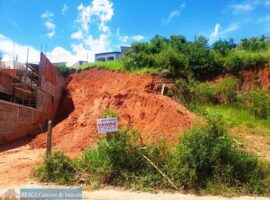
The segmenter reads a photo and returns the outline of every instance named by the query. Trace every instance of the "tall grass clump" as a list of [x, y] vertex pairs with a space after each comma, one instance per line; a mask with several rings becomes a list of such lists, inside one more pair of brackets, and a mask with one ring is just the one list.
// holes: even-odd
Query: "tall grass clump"
[[229, 105], [233, 104], [236, 100], [236, 92], [237, 80], [233, 77], [227, 77], [217, 83], [207, 82], [199, 82], [192, 80], [188, 82], [187, 81], [183, 79], [179, 79], [176, 81], [176, 85], [172, 92], [171, 96], [176, 96], [176, 97], [180, 102], [185, 103], [209, 104], [214, 104]]
[[36, 171], [36, 174], [39, 180], [43, 182], [53, 182], [59, 184], [70, 184], [74, 183], [76, 174], [76, 169], [74, 161], [69, 158], [66, 156], [61, 152], [55, 152], [55, 153], [45, 158], [44, 162], [40, 165], [38, 167]]
[[158, 164], [163, 164], [164, 153], [162, 153], [161, 149], [155, 146], [149, 147], [148, 148], [143, 144], [139, 133], [129, 129], [128, 129], [112, 134], [110, 140], [101, 140], [96, 147], [89, 149], [84, 152], [80, 161], [79, 168], [82, 172], [89, 175], [86, 180], [87, 184], [93, 182], [100, 184], [106, 184], [129, 187], [144, 189], [160, 187], [166, 184], [159, 173], [146, 161], [143, 155], [145, 155], [154, 160]]
[[270, 96], [268, 91], [262, 90], [257, 88], [257, 89], [252, 90], [239, 95], [238, 98], [241, 103], [250, 110], [254, 117], [258, 119], [267, 119], [269, 115], [270, 111]]
[[227, 77], [219, 82], [218, 83], [204, 82], [196, 84], [191, 88], [192, 97], [192, 101], [195, 103], [206, 104], [216, 104], [229, 105], [236, 101], [236, 89], [237, 81], [235, 78], [231, 77]]
[[172, 172], [175, 179], [179, 181], [184, 188], [189, 189], [197, 189], [195, 190], [207, 189], [209, 185], [222, 186], [219, 188], [226, 187], [241, 187], [246, 189], [248, 193], [256, 193], [265, 192], [266, 188], [270, 189], [262, 182], [267, 176], [261, 167], [258, 159], [256, 156], [246, 153], [237, 146], [224, 128], [219, 119], [213, 120], [211, 119], [207, 125], [197, 127], [188, 131], [182, 136], [180, 141], [172, 155], [171, 163], [172, 167]]

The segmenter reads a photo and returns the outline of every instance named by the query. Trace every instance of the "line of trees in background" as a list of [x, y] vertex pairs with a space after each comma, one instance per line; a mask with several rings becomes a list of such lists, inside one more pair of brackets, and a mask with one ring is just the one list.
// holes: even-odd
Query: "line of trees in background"
[[234, 41], [233, 39], [217, 41], [210, 46], [207, 39], [202, 36], [195, 37], [194, 41], [188, 41], [184, 36], [178, 35], [173, 35], [168, 38], [157, 35], [148, 42], [136, 42], [131, 45], [131, 48], [123, 60], [125, 69], [131, 71], [135, 69], [145, 68], [155, 68], [168, 70], [175, 77], [181, 77], [192, 76], [192, 78], [200, 79], [210, 75], [215, 75], [223, 73], [236, 73], [242, 70], [258, 68], [268, 66], [270, 66], [270, 38], [265, 36], [256, 37], [242, 39], [238, 45]]

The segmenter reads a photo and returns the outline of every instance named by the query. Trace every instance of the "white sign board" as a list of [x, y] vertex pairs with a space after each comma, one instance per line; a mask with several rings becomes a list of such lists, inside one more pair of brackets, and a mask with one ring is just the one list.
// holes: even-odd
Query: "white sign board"
[[98, 119], [97, 121], [97, 125], [98, 133], [104, 133], [113, 132], [117, 132], [118, 130], [118, 123], [117, 118], [101, 118], [103, 119]]

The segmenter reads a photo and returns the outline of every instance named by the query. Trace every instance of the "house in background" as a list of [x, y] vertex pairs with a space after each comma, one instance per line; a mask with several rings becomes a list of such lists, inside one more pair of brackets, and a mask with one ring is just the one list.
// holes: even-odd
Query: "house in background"
[[131, 48], [129, 47], [127, 47], [121, 46], [121, 51], [107, 52], [95, 54], [95, 62], [110, 61], [118, 60], [124, 57], [125, 53]]
[[88, 63], [88, 61], [84, 61], [80, 60], [78, 61], [71, 66], [74, 67], [79, 67], [80, 66]]

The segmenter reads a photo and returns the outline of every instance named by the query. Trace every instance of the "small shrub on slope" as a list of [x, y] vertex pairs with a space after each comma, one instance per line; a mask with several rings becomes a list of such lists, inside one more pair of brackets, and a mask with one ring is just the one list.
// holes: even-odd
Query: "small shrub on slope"
[[81, 160], [80, 161], [80, 169], [85, 173], [90, 174], [86, 182], [99, 182], [99, 184], [108, 184], [133, 187], [143, 189], [154, 187], [155, 188], [164, 185], [162, 177], [158, 173], [143, 157], [142, 153], [148, 156], [160, 165], [163, 161], [162, 152], [159, 148], [155, 146], [148, 148], [144, 147], [140, 138], [140, 134], [132, 130], [127, 129], [111, 135], [110, 140], [101, 140], [96, 147], [89, 149], [84, 152]]
[[250, 91], [239, 95], [239, 101], [244, 105], [250, 109], [255, 118], [262, 119], [267, 119], [269, 115], [270, 109], [270, 98], [269, 93], [270, 92], [259, 89], [255, 89], [255, 90]]
[[38, 167], [36, 172], [37, 174], [38, 179], [43, 182], [53, 182], [59, 184], [70, 184], [74, 182], [76, 173], [74, 161], [73, 161], [62, 153], [61, 152], [57, 152], [44, 159], [46, 160]]
[[257, 157], [246, 153], [239, 149], [233, 141], [228, 135], [222, 124], [217, 120], [208, 122], [210, 123], [206, 126], [193, 128], [183, 135], [171, 159], [172, 171], [176, 180], [179, 180], [185, 189], [198, 189], [207, 188], [208, 184], [220, 185], [224, 185], [228, 187], [241, 187], [246, 186], [253, 192], [257, 188], [264, 189], [266, 186], [261, 182], [266, 176], [260, 167]]

